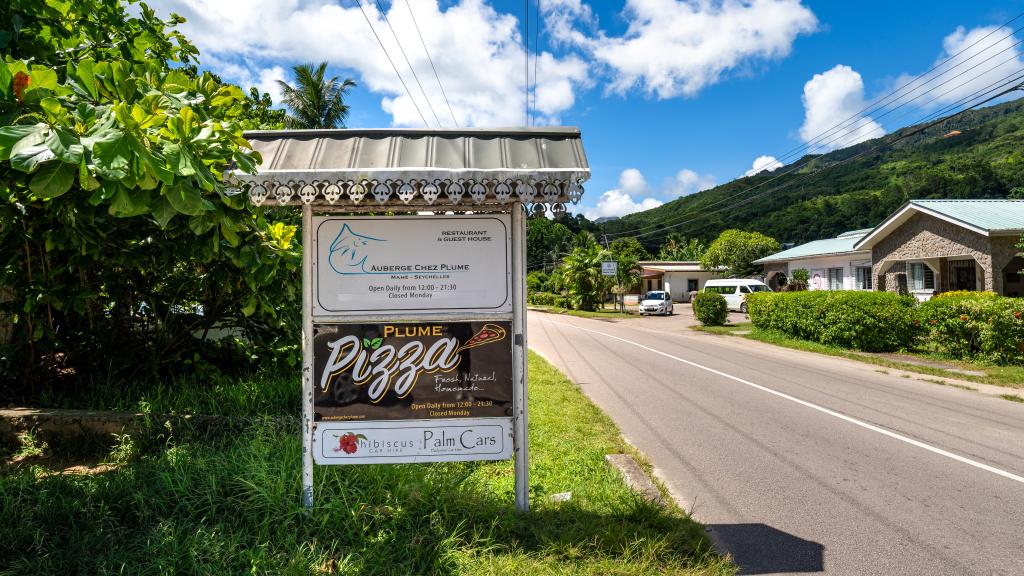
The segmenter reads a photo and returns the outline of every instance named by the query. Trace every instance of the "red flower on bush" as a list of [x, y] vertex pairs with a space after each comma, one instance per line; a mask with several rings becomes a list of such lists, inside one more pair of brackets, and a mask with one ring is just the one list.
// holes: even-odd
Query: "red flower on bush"
[[968, 320], [968, 316], [966, 315], [961, 315], [960, 318], [960, 320], [965, 322]]
[[358, 444], [356, 435], [350, 432], [339, 437], [339, 446], [334, 451], [343, 451], [347, 454], [354, 454], [358, 449]]
[[937, 320], [935, 319], [931, 319], [930, 322], [932, 325], [936, 325], [937, 324]]
[[24, 101], [24, 92], [30, 83], [30, 79], [29, 75], [21, 71], [20, 71], [15, 74], [13, 84], [16, 100], [20, 103]]
[[1014, 317], [1017, 319], [1021, 319], [1022, 318], [1022, 314], [1021, 311], [1015, 311], [1014, 313]]

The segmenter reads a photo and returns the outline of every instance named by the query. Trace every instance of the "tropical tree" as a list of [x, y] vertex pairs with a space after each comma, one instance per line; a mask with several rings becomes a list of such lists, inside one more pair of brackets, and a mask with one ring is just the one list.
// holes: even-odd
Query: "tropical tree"
[[285, 120], [286, 128], [320, 129], [345, 128], [344, 122], [349, 112], [349, 107], [344, 100], [346, 92], [357, 85], [355, 81], [349, 78], [341, 81], [336, 77], [326, 78], [327, 61], [315, 66], [311, 64], [301, 64], [293, 67], [295, 87], [282, 80], [277, 81], [282, 93], [282, 101], [290, 111]]
[[594, 243], [588, 246], [575, 248], [563, 261], [560, 274], [562, 283], [571, 298], [574, 308], [581, 310], [595, 310], [606, 282], [601, 272], [601, 261], [609, 255]]
[[[9, 341], [0, 343], [0, 379], [5, 395], [30, 389], [41, 381], [138, 378], [170, 375], [189, 366], [238, 367], [256, 355], [268, 360], [277, 338], [294, 341], [298, 253], [292, 241], [296, 227], [272, 222], [224, 177], [231, 166], [252, 173], [260, 159], [242, 135], [247, 114], [262, 104], [249, 103], [241, 90], [195, 68], [197, 50], [174, 27], [184, 20], [174, 15], [164, 22], [144, 3], [131, 10], [117, 0], [80, 0], [73, 2], [13, 0], [0, 8], [0, 137], [0, 323], [7, 323]], [[248, 341], [245, 346], [215, 345], [204, 339], [214, 329], [229, 328]]]
[[658, 258], [662, 260], [681, 261], [699, 261], [708, 247], [699, 238], [692, 238], [688, 240], [674, 233], [669, 235], [666, 241], [661, 247], [659, 251]]
[[775, 239], [760, 233], [731, 229], [723, 232], [708, 248], [700, 259], [701, 268], [712, 271], [723, 270], [728, 277], [745, 277], [755, 275], [761, 268], [752, 261], [779, 251], [780, 245]]
[[636, 238], [629, 237], [615, 240], [610, 244], [609, 249], [613, 258], [617, 263], [617, 270], [616, 281], [623, 293], [629, 292], [637, 288], [640, 283], [640, 269], [639, 262], [643, 260], [649, 260], [652, 256]]

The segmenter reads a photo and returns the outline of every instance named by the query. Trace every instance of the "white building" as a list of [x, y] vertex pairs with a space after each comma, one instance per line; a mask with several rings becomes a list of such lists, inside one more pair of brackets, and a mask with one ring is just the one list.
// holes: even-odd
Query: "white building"
[[846, 232], [834, 238], [809, 242], [754, 261], [764, 266], [766, 282], [773, 290], [777, 290], [791, 278], [793, 270], [804, 268], [809, 272], [808, 290], [872, 290], [872, 254], [870, 249], [855, 250], [855, 245], [872, 230], [868, 229]]
[[653, 290], [666, 290], [675, 302], [689, 302], [689, 295], [691, 291], [700, 291], [707, 280], [723, 277], [719, 273], [702, 270], [699, 263], [695, 261], [642, 261], [638, 263], [641, 267], [641, 292], [647, 292]]

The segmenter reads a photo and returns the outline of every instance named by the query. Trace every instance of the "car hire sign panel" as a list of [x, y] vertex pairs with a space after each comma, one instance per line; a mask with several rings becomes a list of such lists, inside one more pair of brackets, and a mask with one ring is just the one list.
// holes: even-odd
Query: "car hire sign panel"
[[513, 405], [512, 327], [510, 321], [478, 321], [470, 322], [412, 322], [315, 324], [314, 329], [313, 418], [316, 427], [314, 453], [317, 463], [332, 464], [380, 462], [420, 462], [454, 460], [506, 459], [511, 457], [511, 425]]
[[315, 462], [322, 465], [343, 464], [415, 463], [422, 462], [496, 460], [506, 460], [512, 457], [512, 432], [510, 419], [486, 418], [485, 419], [421, 420], [390, 422], [318, 422], [314, 439], [313, 453]]
[[508, 313], [512, 312], [511, 271], [511, 220], [508, 214], [489, 215], [360, 217], [314, 217], [313, 317], [388, 314], [426, 314], [442, 312], [475, 312]]

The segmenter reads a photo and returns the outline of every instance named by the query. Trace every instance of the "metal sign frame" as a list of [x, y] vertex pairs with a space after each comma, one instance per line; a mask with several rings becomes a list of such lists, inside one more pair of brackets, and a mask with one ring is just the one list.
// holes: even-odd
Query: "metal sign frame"
[[[523, 202], [515, 201], [508, 206], [512, 219], [511, 233], [512, 313], [474, 313], [437, 311], [429, 316], [440, 321], [479, 320], [507, 320], [512, 322], [513, 398], [513, 457], [515, 473], [515, 507], [518, 512], [529, 512], [527, 419], [528, 418], [526, 323], [526, 210]], [[313, 262], [315, 258], [313, 220], [315, 206], [305, 203], [302, 207], [302, 236], [303, 258], [302, 293], [303, 303], [302, 342], [302, 379], [303, 413], [302, 417], [303, 455], [302, 469], [303, 505], [308, 509], [312, 508], [314, 500], [314, 458], [312, 450], [316, 424], [313, 417], [314, 377], [313, 346]], [[396, 322], [410, 319], [409, 314], [374, 314], [344, 316], [344, 322]], [[316, 212], [326, 214], [351, 211], [317, 205]], [[480, 211], [478, 214], [501, 213], [505, 210], [491, 210]]]

